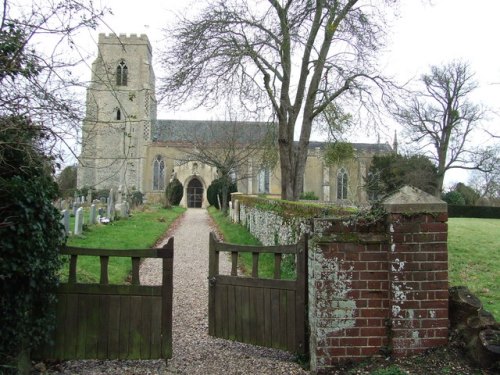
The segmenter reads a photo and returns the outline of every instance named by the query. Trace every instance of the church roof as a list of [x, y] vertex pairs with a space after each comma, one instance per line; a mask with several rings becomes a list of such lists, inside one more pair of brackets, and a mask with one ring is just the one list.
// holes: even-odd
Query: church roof
[[154, 142], [192, 142], [194, 138], [206, 141], [215, 141], [221, 137], [226, 137], [231, 138], [240, 142], [256, 142], [263, 139], [269, 134], [273, 134], [275, 127], [274, 123], [242, 121], [219, 121], [185, 120], [157, 120], [153, 127], [152, 137]]
[[[276, 124], [263, 122], [241, 121], [216, 121], [194, 120], [163, 120], [159, 119], [153, 126], [152, 139], [155, 142], [168, 142], [179, 143], [188, 142], [192, 143], [194, 139], [206, 141], [216, 141], [222, 136], [230, 137], [236, 131], [239, 135], [232, 138], [240, 142], [256, 142], [263, 139], [268, 135], [277, 133], [277, 128]], [[374, 153], [384, 153], [393, 151], [391, 147], [388, 143], [351, 143], [355, 150], [359, 152]], [[309, 145], [309, 149], [322, 148], [329, 142], [314, 141], [310, 141]]]

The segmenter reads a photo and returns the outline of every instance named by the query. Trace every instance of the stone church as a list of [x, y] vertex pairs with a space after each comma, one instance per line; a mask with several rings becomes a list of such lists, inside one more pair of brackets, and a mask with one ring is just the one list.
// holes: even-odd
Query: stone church
[[[210, 122], [203, 121], [167, 120], [157, 119], [157, 103], [155, 95], [155, 78], [152, 62], [152, 48], [146, 35], [110, 35], [100, 34], [98, 41], [98, 55], [92, 66], [91, 83], [87, 91], [86, 117], [82, 127], [82, 149], [78, 169], [77, 186], [98, 189], [121, 188], [126, 192], [141, 191], [149, 202], [159, 201], [163, 198], [165, 188], [172, 176], [176, 176], [184, 186], [184, 195], [181, 204], [186, 207], [207, 207], [206, 190], [213, 180], [217, 178], [217, 169], [203, 163], [186, 160], [186, 143], [182, 139]], [[392, 148], [387, 144], [354, 143], [355, 157], [336, 165], [326, 165], [323, 159], [323, 143], [311, 141], [304, 178], [304, 192], [313, 192], [321, 201], [344, 204], [362, 204], [368, 201], [364, 183], [373, 155], [392, 152]], [[281, 189], [279, 164], [270, 171], [249, 157], [245, 178], [239, 179], [237, 185], [240, 192], [250, 194], [280, 195]], [[253, 126], [248, 123], [241, 123], [241, 126]]]

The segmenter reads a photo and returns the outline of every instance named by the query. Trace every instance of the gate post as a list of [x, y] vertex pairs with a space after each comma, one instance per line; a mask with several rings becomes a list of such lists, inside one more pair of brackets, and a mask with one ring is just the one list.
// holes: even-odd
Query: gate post
[[314, 235], [309, 251], [309, 314], [311, 370], [320, 373], [327, 372], [339, 362], [360, 361], [371, 356], [400, 356], [418, 353], [437, 346], [446, 345], [448, 333], [447, 208], [446, 203], [420, 190], [406, 186], [381, 203], [386, 212], [375, 220], [371, 218], [317, 219], [314, 223]]

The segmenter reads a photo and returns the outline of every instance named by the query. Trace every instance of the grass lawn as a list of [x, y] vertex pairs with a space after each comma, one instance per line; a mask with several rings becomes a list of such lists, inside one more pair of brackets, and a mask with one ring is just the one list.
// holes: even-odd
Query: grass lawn
[[[81, 236], [72, 236], [68, 238], [67, 245], [72, 246], [88, 248], [127, 249], [142, 249], [151, 248], [159, 238], [163, 235], [174, 220], [186, 210], [177, 206], [169, 210], [157, 207], [149, 207], [142, 211], [133, 211], [131, 217], [126, 220], [119, 220], [106, 225], [96, 225], [88, 226]], [[82, 256], [78, 257], [77, 274], [78, 282], [99, 282], [100, 270], [99, 257]], [[113, 258], [109, 260], [108, 270], [110, 284], [122, 284], [131, 272], [131, 258]], [[63, 268], [63, 281], [67, 278], [69, 268], [66, 264]]]
[[492, 313], [500, 321], [500, 219], [449, 218], [449, 231], [448, 241], [449, 259], [449, 277], [450, 285], [466, 285], [483, 303], [484, 309]]
[[[245, 245], [261, 245], [261, 243], [249, 233], [247, 229], [241, 225], [232, 223], [229, 218], [220, 211], [213, 207], [209, 207], [208, 212], [217, 224], [219, 229], [224, 237], [224, 242]], [[261, 254], [259, 257], [259, 277], [264, 278], [274, 278], [274, 254]], [[295, 279], [295, 266], [290, 256], [285, 256], [281, 265], [281, 279]], [[240, 253], [238, 264], [241, 269], [247, 274], [251, 273], [253, 261], [251, 253]]]

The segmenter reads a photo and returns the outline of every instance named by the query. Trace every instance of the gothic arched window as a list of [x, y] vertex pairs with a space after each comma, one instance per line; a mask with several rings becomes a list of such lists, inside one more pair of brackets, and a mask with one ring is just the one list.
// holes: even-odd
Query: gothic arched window
[[122, 60], [117, 67], [116, 72], [116, 84], [120, 86], [125, 86], [127, 85], [128, 71], [127, 64], [126, 66], [125, 61]]
[[118, 108], [116, 108], [115, 111], [116, 116], [115, 117], [116, 120], [121, 120], [121, 110]]
[[163, 190], [165, 187], [165, 164], [161, 156], [157, 155], [153, 163], [153, 190]]
[[346, 199], [347, 199], [348, 187], [348, 176], [347, 171], [343, 168], [342, 168], [338, 171], [337, 178], [337, 199], [341, 200]]

